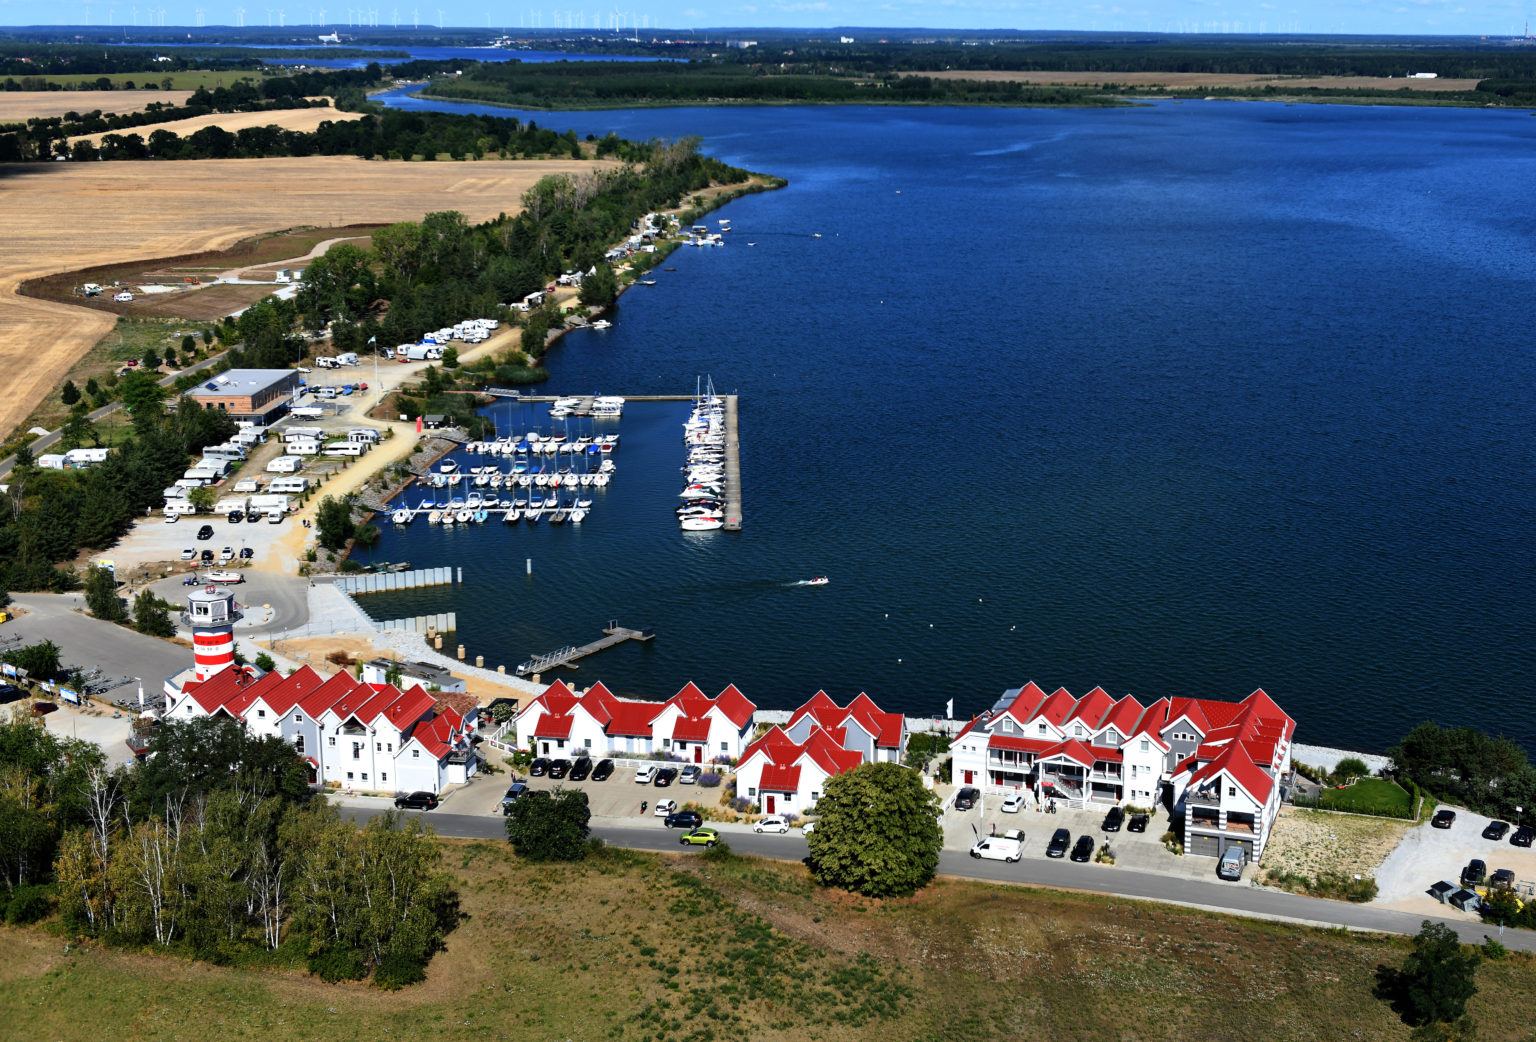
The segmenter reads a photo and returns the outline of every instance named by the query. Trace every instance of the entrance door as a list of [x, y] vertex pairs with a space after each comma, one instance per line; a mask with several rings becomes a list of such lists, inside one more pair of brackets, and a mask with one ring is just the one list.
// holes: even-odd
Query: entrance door
[[963, 770], [963, 784], [968, 786], [973, 784], [973, 778], [974, 772], [971, 770]]
[[693, 761], [696, 765], [702, 763], [702, 755], [703, 749], [702, 745], [695, 745], [693, 751]]
[[543, 753], [547, 755], [550, 750], [548, 741], [542, 743]]
[[773, 795], [766, 795], [766, 811], [769, 815], [775, 813], [776, 803], [776, 797]]

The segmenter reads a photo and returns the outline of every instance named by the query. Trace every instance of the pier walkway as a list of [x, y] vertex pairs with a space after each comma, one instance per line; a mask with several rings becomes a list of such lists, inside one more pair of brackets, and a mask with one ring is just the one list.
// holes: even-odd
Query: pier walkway
[[612, 621], [603, 631], [605, 636], [599, 640], [577, 647], [567, 647], [545, 655], [537, 656], [520, 665], [516, 672], [522, 677], [555, 668], [577, 669], [576, 661], [591, 655], [631, 640], [647, 642], [655, 638], [650, 627], [638, 630], [619, 626], [616, 621]]
[[738, 395], [724, 395], [726, 408], [725, 485], [725, 513], [723, 531], [740, 532], [742, 525], [742, 501], [740, 459], [740, 447], [738, 423]]

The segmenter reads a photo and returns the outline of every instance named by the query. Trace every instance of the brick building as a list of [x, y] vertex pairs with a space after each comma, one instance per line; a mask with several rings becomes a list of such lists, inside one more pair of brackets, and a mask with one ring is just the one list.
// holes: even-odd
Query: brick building
[[298, 388], [299, 376], [298, 371], [285, 369], [232, 369], [212, 377], [186, 392], [201, 408], [226, 411], [237, 420], [248, 420], [265, 426], [280, 417], [290, 404]]

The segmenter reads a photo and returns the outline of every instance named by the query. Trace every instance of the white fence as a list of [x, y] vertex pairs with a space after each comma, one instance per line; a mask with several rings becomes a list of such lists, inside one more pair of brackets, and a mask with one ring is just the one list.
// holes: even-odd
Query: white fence
[[334, 585], [341, 592], [351, 595], [385, 592], [448, 584], [458, 581], [462, 582], [462, 570], [451, 567], [440, 567], [399, 572], [373, 573], [337, 578]]

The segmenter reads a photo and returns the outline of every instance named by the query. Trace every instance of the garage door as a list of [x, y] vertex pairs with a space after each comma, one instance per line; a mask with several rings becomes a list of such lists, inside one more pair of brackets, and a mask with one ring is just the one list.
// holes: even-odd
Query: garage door
[[1186, 848], [1186, 854], [1215, 857], [1219, 855], [1219, 838], [1214, 836], [1200, 835], [1192, 835]]

